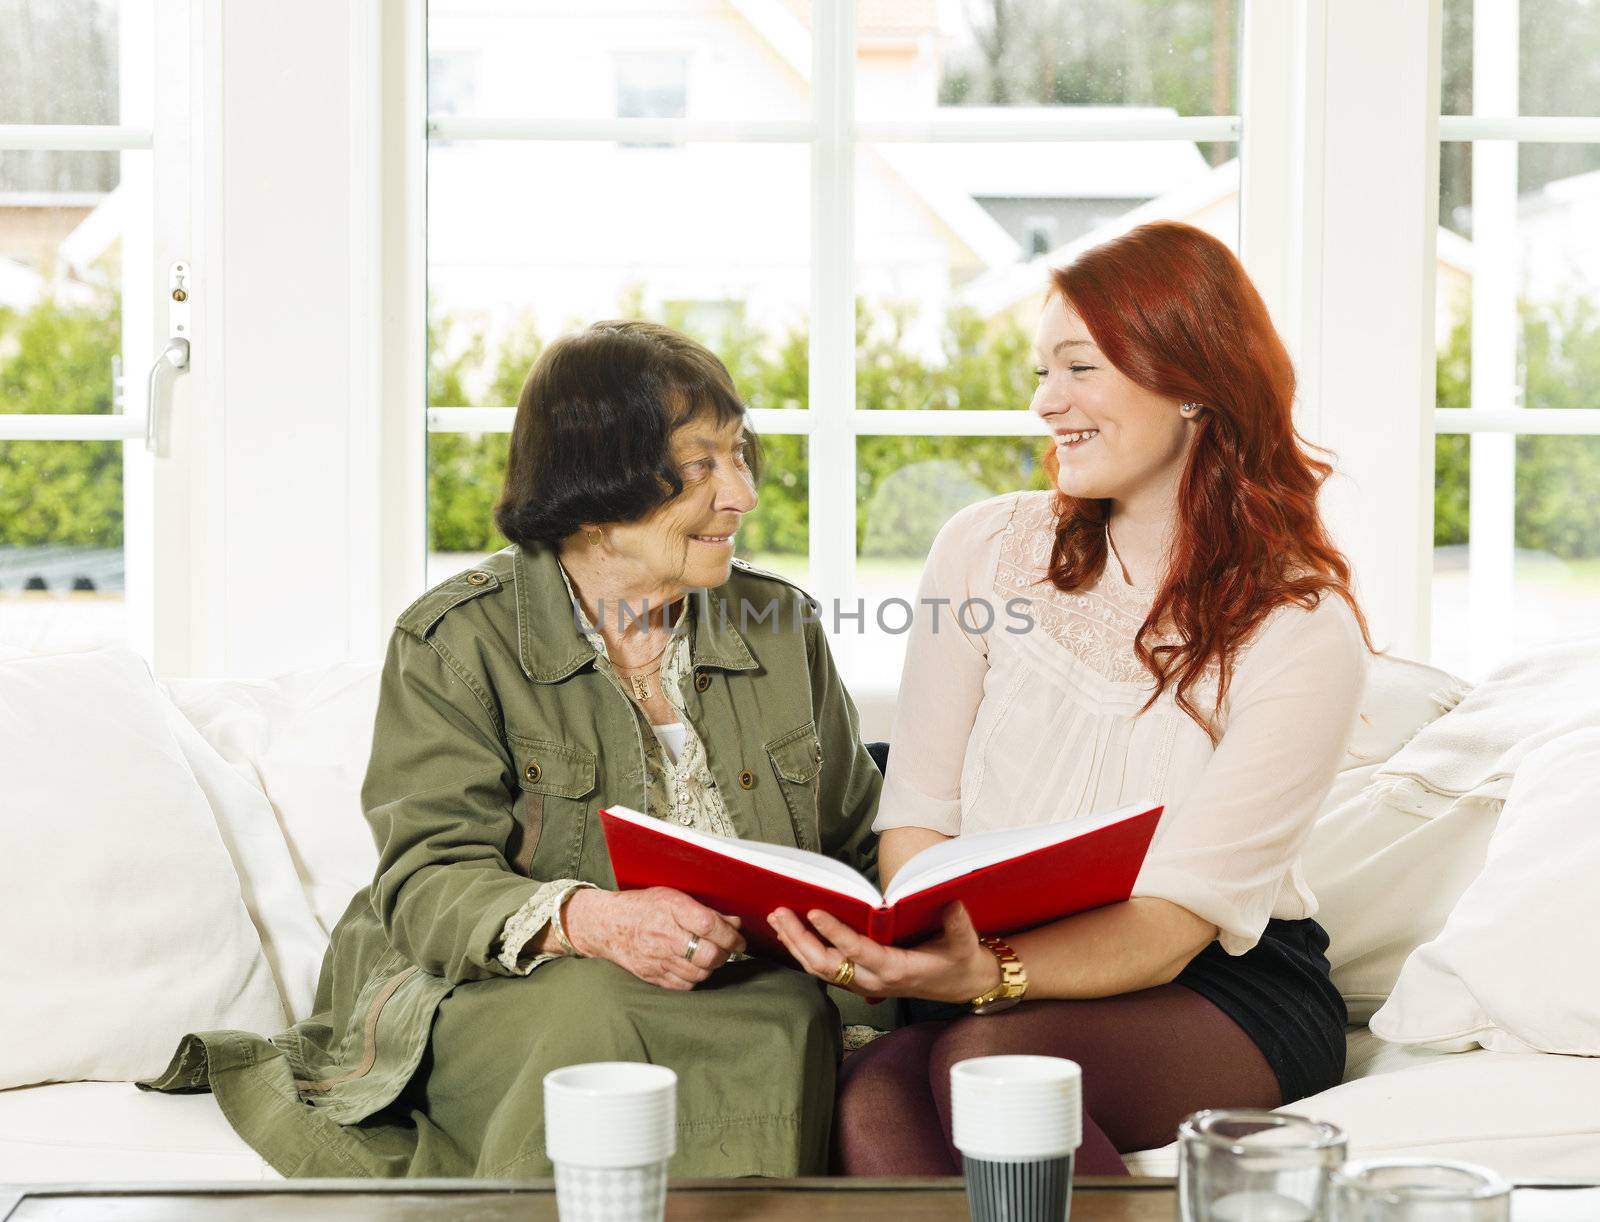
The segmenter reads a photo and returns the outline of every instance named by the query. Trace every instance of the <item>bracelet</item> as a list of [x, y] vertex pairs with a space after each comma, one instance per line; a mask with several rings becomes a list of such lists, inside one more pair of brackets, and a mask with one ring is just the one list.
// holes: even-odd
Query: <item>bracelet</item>
[[563, 912], [566, 905], [577, 891], [584, 888], [574, 886], [563, 896], [550, 917], [550, 925], [555, 935], [562, 954], [569, 957], [585, 957], [572, 943], [565, 930], [563, 919]]

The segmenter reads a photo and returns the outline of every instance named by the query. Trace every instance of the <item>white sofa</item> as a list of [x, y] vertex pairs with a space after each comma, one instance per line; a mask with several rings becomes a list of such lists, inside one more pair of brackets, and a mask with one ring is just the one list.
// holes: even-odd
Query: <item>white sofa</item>
[[[159, 1067], [158, 1045], [182, 1032], [158, 1026], [132, 1061], [117, 1057], [143, 1019], [137, 972], [119, 970], [131, 953], [152, 964], [193, 953], [186, 934], [148, 935], [155, 943], [97, 964], [103, 941], [95, 929], [126, 925], [130, 905], [162, 908], [150, 918], [182, 920], [206, 881], [248, 918], [284, 1016], [305, 1012], [326, 934], [353, 892], [368, 881], [375, 856], [357, 801], [376, 698], [376, 667], [348, 665], [259, 683], [151, 680], [134, 658], [114, 652], [44, 658], [0, 651], [0, 723], [4, 735], [49, 735], [52, 716], [89, 719], [80, 772], [49, 783], [59, 765], [38, 759], [44, 738], [0, 761], [0, 819], [31, 836], [29, 854], [69, 853], [74, 892], [64, 894], [47, 878], [50, 862], [0, 862], [0, 885], [26, 890], [48, 909], [52, 944], [67, 913], [87, 930], [65, 934], [66, 966], [10, 933], [0, 936], [0, 1025], [38, 1023], [27, 1057], [19, 1055], [16, 1031], [6, 1030], [1, 1059], [0, 1182], [254, 1179], [278, 1177], [231, 1130], [209, 1095], [167, 1096], [137, 1091], [130, 1079]], [[1421, 814], [1397, 810], [1372, 795], [1374, 775], [1401, 744], [1460, 699], [1465, 685], [1427, 667], [1386, 658], [1378, 662], [1350, 757], [1306, 850], [1308, 872], [1323, 901], [1337, 981], [1359, 1020], [1379, 1007], [1411, 949], [1432, 937], [1482, 865], [1499, 800]], [[1346, 1082], [1288, 1109], [1334, 1121], [1348, 1132], [1353, 1153], [1449, 1156], [1480, 1162], [1518, 1180], [1600, 1176], [1600, 1058], [1486, 1050], [1447, 1052], [1384, 1043], [1359, 1023], [1350, 1028]], [[112, 804], [150, 821], [185, 799], [137, 801], [131, 787], [154, 782], [118, 765], [119, 751], [151, 753], [141, 739], [115, 747], [107, 741], [124, 731], [153, 734], [151, 719], [162, 719], [214, 817], [220, 849], [188, 865], [182, 901], [133, 885], [114, 895], [121, 873], [95, 855], [126, 853], [117, 837], [155, 838], [159, 829], [108, 818], [98, 833], [82, 803], [109, 770], [125, 796]], [[260, 989], [255, 975], [234, 973], [221, 991], [201, 998], [204, 1017], [236, 1015], [239, 990]], [[101, 1011], [52, 996], [111, 977], [125, 990]], [[885, 736], [891, 711], [886, 699], [861, 699], [866, 737]], [[1172, 1174], [1171, 1146], [1130, 1156], [1135, 1173]], [[52, 816], [91, 824], [41, 841], [37, 826]], [[97, 668], [120, 677], [118, 694], [101, 696]], [[73, 1042], [94, 1044], [104, 1055], [83, 1060]], [[52, 1077], [115, 1077], [123, 1080], [46, 1081]], [[227, 919], [204, 917], [210, 931]]]

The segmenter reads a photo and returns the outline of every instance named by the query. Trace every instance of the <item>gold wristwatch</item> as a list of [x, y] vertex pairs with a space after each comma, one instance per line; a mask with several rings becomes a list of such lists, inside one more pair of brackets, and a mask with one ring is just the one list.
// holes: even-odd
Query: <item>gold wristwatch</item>
[[971, 1000], [972, 1013], [982, 1015], [992, 1014], [1014, 1006], [1021, 1001], [1028, 987], [1028, 977], [1022, 963], [1010, 946], [998, 938], [980, 937], [980, 943], [997, 958], [1002, 974], [1000, 982], [992, 989]]

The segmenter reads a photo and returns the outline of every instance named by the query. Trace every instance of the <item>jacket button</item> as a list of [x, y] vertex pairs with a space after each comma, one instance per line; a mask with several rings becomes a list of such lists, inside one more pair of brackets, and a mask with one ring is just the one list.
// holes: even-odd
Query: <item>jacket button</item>
[[542, 770], [540, 766], [537, 762], [532, 762], [526, 767], [524, 776], [529, 783], [538, 783], [542, 776]]
[[815, 757], [815, 761], [820, 764], [823, 760], [823, 752], [819, 743], [816, 747], [814, 755]]
[[491, 579], [491, 575], [483, 571], [473, 571], [466, 574], [466, 579], [469, 584], [475, 586], [482, 586], [488, 583]]
[[753, 789], [756, 783], [756, 779], [752, 772], [748, 770], [743, 770], [739, 775], [739, 783], [742, 789], [747, 790]]
[[694, 685], [697, 692], [704, 693], [709, 687], [711, 683], [711, 678], [709, 674], [702, 672], [695, 677]]

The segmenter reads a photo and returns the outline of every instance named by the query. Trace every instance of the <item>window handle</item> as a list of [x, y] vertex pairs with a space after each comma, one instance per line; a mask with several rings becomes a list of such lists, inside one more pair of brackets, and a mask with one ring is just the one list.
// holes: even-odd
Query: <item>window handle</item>
[[186, 370], [189, 364], [190, 344], [188, 339], [173, 337], [151, 367], [148, 377], [147, 398], [146, 449], [160, 458], [168, 457], [170, 452], [170, 437], [166, 422], [167, 416], [166, 407], [171, 385], [179, 372]]
[[190, 368], [190, 346], [189, 337], [190, 312], [189, 268], [186, 262], [172, 263], [169, 273], [169, 339], [151, 367], [147, 382], [146, 419], [146, 449], [160, 459], [170, 455], [170, 389], [178, 374]]

